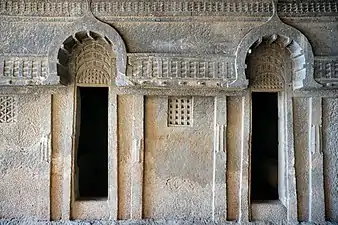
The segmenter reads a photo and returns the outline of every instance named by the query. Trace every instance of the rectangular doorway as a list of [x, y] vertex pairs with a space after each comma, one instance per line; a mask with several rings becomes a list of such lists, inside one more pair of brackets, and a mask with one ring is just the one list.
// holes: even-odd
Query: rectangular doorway
[[277, 200], [279, 199], [278, 184], [278, 171], [279, 131], [278, 126], [279, 122], [278, 120], [279, 116], [278, 107], [278, 93], [264, 92], [252, 92], [252, 125], [251, 156], [251, 201], [255, 202]]
[[76, 144], [76, 195], [78, 200], [97, 199], [108, 198], [108, 87], [77, 87], [77, 100], [76, 137], [77, 137]]

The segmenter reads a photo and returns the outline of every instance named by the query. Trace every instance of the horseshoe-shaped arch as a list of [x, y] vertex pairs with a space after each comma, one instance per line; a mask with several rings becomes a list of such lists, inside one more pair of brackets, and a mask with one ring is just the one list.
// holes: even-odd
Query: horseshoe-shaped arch
[[273, 16], [268, 22], [257, 28], [252, 29], [240, 42], [237, 48], [235, 61], [237, 81], [235, 82], [248, 83], [245, 72], [247, 55], [253, 46], [260, 44], [264, 38], [274, 39], [273, 38], [282, 40], [284, 47], [289, 50], [291, 59], [293, 60], [293, 64], [292, 85], [294, 90], [299, 89], [309, 89], [321, 87], [314, 79], [313, 73], [314, 57], [311, 45], [307, 38], [298, 30], [282, 22], [277, 16]]
[[76, 35], [81, 33], [94, 34], [101, 36], [105, 40], [110, 43], [113, 51], [116, 57], [116, 73], [115, 84], [119, 86], [124, 84], [125, 80], [127, 57], [126, 47], [124, 41], [116, 30], [111, 26], [98, 20], [94, 17], [90, 15], [85, 15], [85, 16], [71, 24], [58, 31], [58, 34], [54, 38], [49, 48], [48, 57], [48, 63], [49, 73], [53, 76], [60, 76], [60, 79], [63, 84], [67, 84], [67, 80], [66, 76], [69, 76], [69, 70], [67, 62], [62, 62], [60, 55], [69, 54], [65, 48], [64, 43], [73, 38], [76, 39]]

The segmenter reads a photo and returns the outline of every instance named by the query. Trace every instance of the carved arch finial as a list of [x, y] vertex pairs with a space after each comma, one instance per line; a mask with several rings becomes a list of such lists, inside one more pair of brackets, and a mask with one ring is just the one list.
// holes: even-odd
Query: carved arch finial
[[92, 10], [92, 0], [86, 0], [87, 10], [85, 11], [85, 15], [88, 16], [95, 17], [93, 18], [98, 19], [94, 14]]
[[86, 0], [84, 3], [85, 8], [84, 12], [84, 16], [93, 16], [92, 12], [91, 11], [91, 6], [90, 8], [91, 4], [90, 0]]
[[278, 15], [278, 10], [277, 12], [278, 8], [278, 0], [272, 0], [272, 5], [273, 13], [269, 20], [269, 21], [271, 20], [275, 20], [279, 21], [280, 19]]
[[273, 15], [277, 15], [277, 8], [278, 0], [272, 0], [273, 11]]

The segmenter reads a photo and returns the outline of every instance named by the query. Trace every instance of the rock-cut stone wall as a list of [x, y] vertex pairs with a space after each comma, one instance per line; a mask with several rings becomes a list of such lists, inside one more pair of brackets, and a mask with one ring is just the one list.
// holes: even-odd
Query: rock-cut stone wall
[[[138, 0], [92, 1], [78, 0], [70, 1], [0, 0], [0, 224], [257, 224], [293, 224], [300, 223], [333, 224], [338, 221], [338, 155], [337, 151], [338, 47], [338, 2], [331, 0], [320, 1], [306, 0], [260, 1], [190, 0], [146, 1]], [[104, 88], [107, 93], [108, 128], [107, 141], [107, 198], [79, 199], [79, 138], [81, 134], [81, 92], [82, 88]], [[253, 104], [252, 97], [254, 92], [277, 92], [278, 116], [278, 173], [272, 180], [278, 180], [278, 201], [251, 202], [252, 138]], [[89, 140], [100, 132], [92, 130]], [[91, 179], [99, 179], [101, 174], [95, 175]]]

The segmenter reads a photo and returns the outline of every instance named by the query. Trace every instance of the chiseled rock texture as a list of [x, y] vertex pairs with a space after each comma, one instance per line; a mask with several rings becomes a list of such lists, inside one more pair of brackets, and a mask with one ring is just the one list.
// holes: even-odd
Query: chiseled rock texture
[[[138, 0], [0, 0], [0, 224], [117, 224], [124, 225], [241, 224], [338, 224], [338, 2], [334, 0], [270, 0], [158, 0], [154, 1]], [[275, 93], [276, 106], [264, 101], [259, 107], [261, 111], [275, 109], [278, 140], [274, 166], [269, 152], [273, 129], [265, 123], [258, 124], [259, 131], [267, 137], [258, 156], [253, 149], [253, 113], [256, 106], [252, 97], [255, 92]], [[261, 157], [262, 180], [278, 189], [278, 199], [267, 201], [251, 201], [253, 158]], [[80, 199], [83, 182], [98, 190], [101, 198]], [[105, 98], [94, 96], [90, 98], [84, 94], [88, 88], [104, 90]], [[260, 193], [263, 197], [267, 191], [262, 189]], [[100, 168], [107, 168], [102, 174]]]

